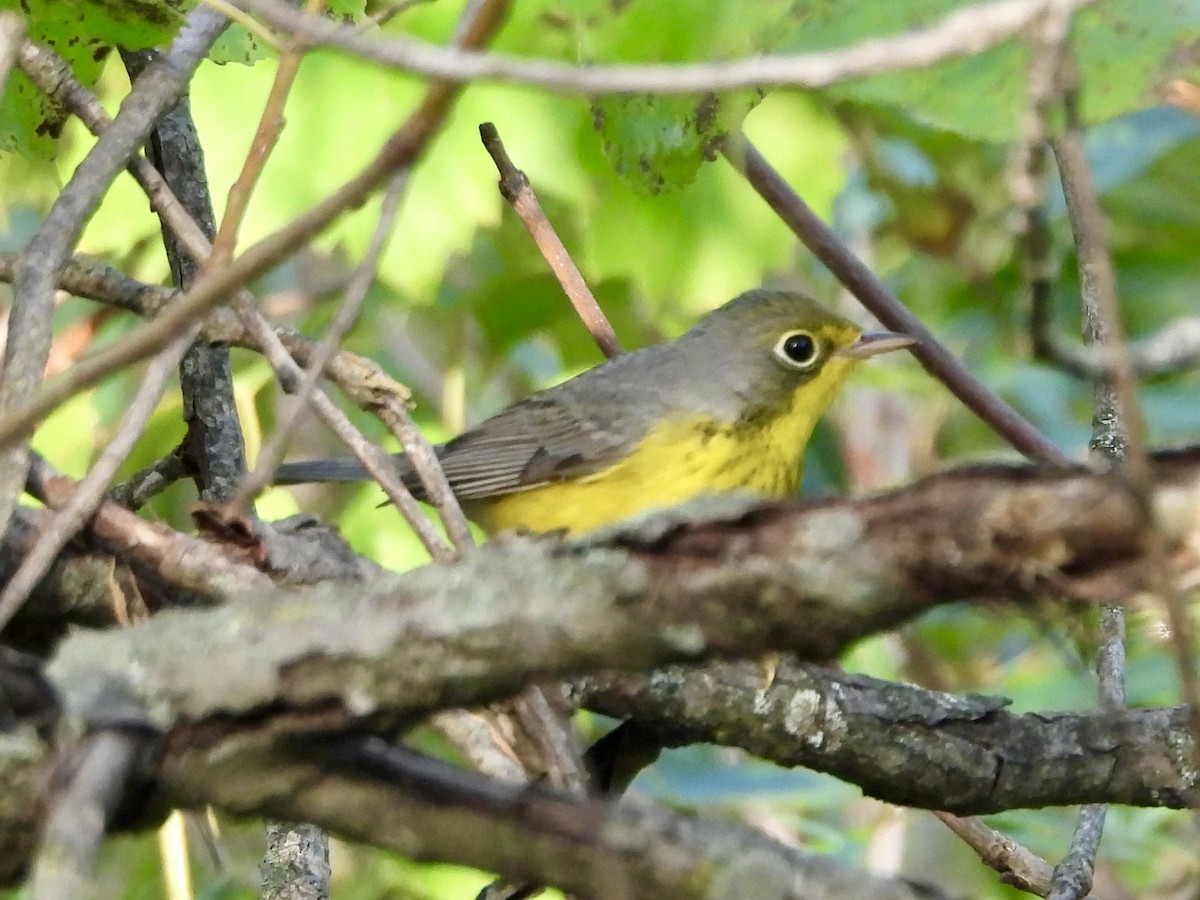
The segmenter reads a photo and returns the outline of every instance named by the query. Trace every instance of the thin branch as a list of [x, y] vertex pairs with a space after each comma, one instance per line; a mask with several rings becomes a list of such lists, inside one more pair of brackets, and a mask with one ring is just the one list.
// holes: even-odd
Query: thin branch
[[430, 502], [435, 506], [453, 544], [460, 554], [475, 545], [468, 523], [443, 471], [435, 450], [417, 427], [404, 403], [395, 398], [384, 398], [375, 411], [400, 443], [419, 478]]
[[1053, 867], [1043, 859], [1012, 839], [986, 825], [975, 817], [962, 817], [946, 812], [938, 811], [933, 814], [975, 851], [987, 865], [1002, 875], [1005, 882], [1013, 885], [1019, 889], [1042, 897], [1046, 896], [1050, 889]]
[[173, 484], [186, 476], [187, 470], [176, 449], [150, 465], [138, 470], [123, 483], [115, 485], [109, 492], [109, 498], [132, 510], [140, 509], [151, 499], [168, 488]]
[[496, 128], [492, 123], [482, 123], [479, 128], [481, 138], [500, 175], [499, 187], [501, 195], [509, 202], [529, 232], [580, 318], [605, 356], [611, 359], [623, 352], [619, 339], [577, 267], [543, 211], [525, 173], [514, 165], [503, 144]]
[[[1078, 102], [1078, 76], [1073, 59], [1063, 59], [1065, 126], [1060, 134], [1051, 137], [1076, 246], [1082, 297], [1085, 345], [1104, 347], [1112, 366], [1107, 376], [1093, 382], [1094, 405], [1091, 455], [1111, 466], [1122, 469], [1147, 509], [1148, 544], [1166, 561], [1149, 506], [1149, 462], [1133, 364], [1121, 317], [1116, 275], [1107, 244], [1107, 226], [1088, 163]], [[1091, 890], [1096, 858], [1107, 814], [1107, 806], [1092, 804], [1080, 809], [1070, 848], [1055, 869], [1049, 900], [1079, 900]], [[1125, 705], [1125, 613], [1123, 605], [1107, 604], [1101, 608], [1097, 667], [1101, 705], [1115, 711]], [[1200, 725], [1200, 694], [1192, 652], [1194, 641], [1190, 627], [1174, 637], [1184, 695], [1193, 710], [1194, 722]], [[1188, 616], [1178, 592], [1162, 576], [1158, 586], [1174, 618]]]
[[[261, 590], [271, 585], [271, 579], [252, 565], [234, 559], [210, 543], [172, 530], [161, 524], [145, 521], [123, 506], [113, 501], [104, 501], [98, 507], [89, 524], [89, 533], [104, 546], [118, 555], [155, 573], [176, 591], [175, 605], [204, 605], [218, 602], [224, 597], [222, 585], [241, 584], [246, 590]], [[56, 471], [34, 453], [26, 488], [30, 494], [52, 508], [65, 506], [79, 489], [76, 481]]]
[[[205, 264], [211, 267], [223, 266], [232, 256], [238, 232], [255, 186], [282, 132], [285, 122], [283, 112], [306, 48], [302, 41], [294, 39], [282, 50], [278, 67], [246, 160], [228, 195], [224, 217]], [[317, 346], [312, 360], [298, 388], [295, 407], [261, 451], [253, 471], [245, 474], [229, 502], [232, 507], [243, 507], [269, 483], [271, 473], [281, 457], [340, 339], [353, 325], [365, 294], [350, 288], [327, 334]], [[304, 13], [318, 16], [325, 10], [325, 0], [306, 0]], [[378, 227], [368, 254], [377, 253], [382, 241]]]
[[[182, 293], [174, 288], [155, 285], [133, 279], [101, 260], [85, 255], [77, 254], [66, 261], [56, 280], [56, 287], [75, 296], [92, 300], [148, 318], [153, 316]], [[0, 281], [12, 283], [20, 255], [12, 252], [0, 252]]]
[[[1031, 304], [1031, 322], [1035, 350], [1044, 350], [1043, 337], [1049, 333], [1054, 281], [1058, 270], [1052, 258], [1051, 236], [1044, 212], [1044, 195], [1047, 143], [1051, 136], [1050, 120], [1068, 90], [1073, 65], [1068, 53], [1070, 15], [1047, 15], [1032, 40], [1028, 80], [1029, 101], [1023, 126], [1023, 139], [1010, 167], [1017, 172], [1009, 179], [1013, 196], [1022, 219], [1021, 230]], [[1094, 863], [1108, 810], [1104, 804], [1087, 804], [1079, 812], [1070, 847], [1062, 859], [1048, 874], [1038, 866], [1039, 884], [1025, 888], [1057, 900], [1078, 900], [1089, 892], [1094, 874]], [[1120, 606], [1105, 606], [1101, 613], [1100, 638], [1097, 662], [1101, 703], [1105, 710], [1119, 710], [1124, 706], [1125, 613]], [[1097, 385], [1097, 430], [1101, 426], [1101, 404], [1111, 405], [1111, 395]], [[1097, 334], [1088, 330], [1088, 344], [1096, 343]], [[1095, 299], [1084, 292], [1085, 307]], [[1095, 321], [1094, 308], [1085, 317]], [[1093, 447], [1101, 440], [1096, 432]], [[1106, 420], [1111, 424], [1113, 409]]]
[[[281, 134], [285, 123], [283, 112], [301, 62], [307, 48], [304, 41], [294, 37], [281, 51], [274, 78], [255, 133], [241, 171], [229, 190], [224, 215], [218, 232], [212, 240], [212, 249], [206, 265], [218, 267], [227, 263], [233, 254], [238, 232], [245, 215], [251, 196], [265, 165]], [[303, 15], [317, 17], [321, 16], [326, 5], [325, 0], [305, 0]]]
[[1096, 856], [1103, 833], [1108, 808], [1107, 804], [1088, 804], [1080, 810], [1069, 849], [1060, 862], [1054, 868], [1051, 890], [1046, 894], [1047, 900], [1081, 900], [1089, 894], [1093, 882]]
[[[1177, 374], [1200, 366], [1200, 317], [1190, 316], [1173, 320], [1154, 334], [1129, 343], [1128, 350], [1133, 373], [1140, 378]], [[1070, 374], [1089, 381], [1110, 377], [1115, 370], [1114, 364], [1105, 348], [1078, 346], [1054, 327], [1048, 296], [1045, 302], [1034, 309], [1041, 312], [1031, 319], [1031, 329], [1033, 348], [1036, 356], [1061, 368]]]
[[1137, 397], [1137, 386], [1121, 319], [1116, 275], [1107, 246], [1107, 225], [1092, 178], [1078, 115], [1073, 111], [1075, 101], [1067, 97], [1068, 123], [1066, 129], [1051, 140], [1060, 175], [1075, 240], [1082, 293], [1085, 343], [1104, 346], [1114, 364], [1111, 378], [1100, 381], [1096, 386], [1092, 451], [1108, 461], [1122, 465], [1135, 487], [1144, 488], [1147, 476], [1147, 455], [1144, 436], [1144, 423]]
[[925, 66], [977, 53], [1020, 34], [1048, 8], [1078, 9], [1093, 0], [998, 0], [954, 11], [932, 26], [885, 38], [870, 40], [842, 50], [793, 56], [758, 57], [717, 64], [571, 66], [561, 63], [463, 51], [400, 38], [383, 39], [361, 34], [360, 29], [305, 15], [281, 0], [237, 0], [238, 6], [258, 14], [275, 27], [303, 37], [312, 44], [334, 46], [384, 65], [448, 82], [503, 81], [534, 85], [553, 92], [581, 94], [678, 94], [780, 86], [819, 89], [847, 79]]
[[[1115, 271], [1107, 245], [1107, 225], [1089, 169], [1078, 104], [1077, 85], [1065, 94], [1066, 128], [1052, 143], [1074, 232], [1084, 307], [1085, 341], [1104, 346], [1113, 365], [1111, 378], [1096, 383], [1092, 451], [1110, 463], [1119, 465], [1143, 500], [1148, 522], [1148, 536], [1153, 552], [1165, 561], [1167, 556], [1150, 499], [1149, 458], [1145, 442], [1145, 428], [1137, 393], [1137, 383], [1121, 318]], [[1195, 633], [1184, 597], [1164, 573], [1152, 587], [1167, 607], [1184, 703], [1193, 711], [1193, 731], [1200, 738], [1200, 685], [1195, 658]], [[1123, 613], [1104, 611], [1101, 622], [1111, 621], [1124, 637]], [[1102, 698], [1107, 702], [1124, 701], [1110, 689]], [[1200, 750], [1193, 744], [1195, 759], [1200, 763]], [[1101, 674], [1111, 667], [1101, 660]]]
[[1070, 463], [1068, 457], [1001, 398], [976, 378], [879, 280], [802, 200], [751, 144], [745, 142], [725, 147], [726, 156], [817, 258], [886, 326], [918, 338], [918, 343], [910, 349], [929, 373], [942, 382], [969, 408], [1015, 448], [1032, 459], [1063, 465]]

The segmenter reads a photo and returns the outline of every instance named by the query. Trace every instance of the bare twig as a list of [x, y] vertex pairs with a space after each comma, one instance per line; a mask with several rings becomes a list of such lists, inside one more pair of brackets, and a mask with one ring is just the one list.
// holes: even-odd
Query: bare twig
[[802, 200], [751, 144], [745, 143], [725, 147], [725, 155], [801, 240], [860, 301], [886, 326], [918, 338], [918, 343], [911, 350], [929, 372], [941, 381], [969, 408], [1018, 450], [1031, 458], [1061, 465], [1068, 464], [1069, 458], [1001, 398], [976, 378], [874, 275], [837, 237]]
[[[273, 82], [248, 153], [240, 173], [229, 190], [224, 216], [217, 234], [212, 240], [212, 251], [205, 265], [218, 267], [226, 263], [232, 256], [238, 233], [252, 194], [269, 156], [281, 135], [284, 125], [283, 110], [306, 49], [302, 39], [293, 38], [281, 51]], [[305, 0], [303, 15], [319, 16], [325, 8], [326, 0]]]
[[437, 509], [451, 539], [458, 552], [463, 552], [474, 544], [468, 523], [443, 471], [434, 449], [417, 427], [404, 404], [395, 399], [385, 397], [375, 411], [400, 443], [419, 478], [429, 500]]
[[[89, 525], [89, 531], [100, 543], [120, 556], [156, 573], [180, 595], [188, 594], [187, 602], [191, 604], [212, 603], [220, 594], [222, 582], [244, 584], [247, 590], [261, 590], [271, 585], [271, 579], [253, 566], [234, 560], [210, 543], [172, 530], [161, 524], [146, 521], [113, 500], [100, 503]], [[30, 494], [52, 508], [65, 506], [77, 490], [77, 482], [55, 470], [35, 453], [31, 461], [27, 489]]]
[[1081, 900], [1089, 894], [1093, 882], [1096, 856], [1102, 836], [1108, 808], [1106, 804], [1089, 804], [1080, 809], [1070, 846], [1063, 858], [1054, 868], [1051, 890], [1046, 894], [1047, 900]]
[[844, 80], [892, 71], [929, 66], [941, 61], [975, 54], [1021, 33], [1048, 8], [1078, 9], [1093, 0], [998, 0], [955, 11], [933, 26], [886, 38], [870, 40], [843, 50], [786, 57], [758, 57], [718, 64], [577, 66], [466, 51], [397, 38], [382, 39], [361, 34], [357, 28], [305, 15], [281, 0], [236, 0], [239, 6], [260, 15], [275, 27], [303, 36], [313, 44], [335, 46], [382, 64], [448, 82], [505, 81], [529, 84], [560, 93], [605, 94], [636, 93], [674, 94], [781, 86], [819, 89]]
[[[56, 281], [56, 287], [71, 294], [135, 313], [144, 317], [151, 317], [181, 294], [176, 288], [153, 285], [133, 279], [99, 259], [77, 254], [66, 261]], [[0, 281], [12, 283], [20, 255], [10, 252], [0, 252]]]
[[[1076, 246], [1082, 294], [1085, 344], [1106, 348], [1113, 363], [1112, 375], [1093, 384], [1094, 409], [1091, 455], [1126, 472], [1143, 502], [1148, 502], [1149, 461], [1143, 439], [1143, 427], [1134, 374], [1120, 314], [1115, 273], [1107, 245], [1106, 224], [1092, 180], [1083, 139], [1082, 125], [1076, 105], [1077, 77], [1071, 57], [1063, 56], [1059, 61], [1066, 128], [1050, 138], [1058, 166]], [[1069, 849], [1054, 871], [1049, 900], [1079, 900], [1091, 890], [1096, 858], [1107, 815], [1107, 805], [1089, 804], [1080, 809]], [[1101, 608], [1097, 671], [1101, 706], [1110, 711], [1123, 709], [1125, 702], [1125, 651], [1126, 625], [1123, 605], [1107, 604]], [[1161, 541], [1153, 538], [1151, 543], [1161, 550]]]
[[[1085, 340], [1104, 345], [1114, 366], [1111, 381], [1097, 382], [1092, 451], [1121, 466], [1135, 488], [1146, 501], [1148, 536], [1161, 559], [1167, 559], [1160, 534], [1151, 515], [1152, 507], [1148, 500], [1148, 457], [1144, 440], [1144, 427], [1136, 392], [1136, 382], [1120, 316], [1115, 273], [1106, 243], [1106, 225], [1088, 166], [1075, 95], [1073, 91], [1066, 96], [1067, 128], [1052, 144], [1058, 164], [1075, 237], [1084, 303]], [[1184, 703], [1193, 711], [1195, 731], [1200, 736], [1200, 688], [1194, 655], [1195, 637], [1190, 618], [1180, 593], [1163, 574], [1153, 587], [1167, 605]]]
[[1085, 342], [1105, 346], [1114, 365], [1111, 378], [1098, 381], [1092, 450], [1112, 462], [1120, 462], [1133, 483], [1141, 489], [1147, 476], [1147, 457], [1144, 439], [1144, 425], [1136, 394], [1136, 384], [1120, 314], [1115, 273], [1107, 247], [1106, 224], [1092, 180], [1082, 136], [1077, 119], [1052, 141], [1075, 238], [1084, 309]]
[[1053, 868], [1049, 863], [1009, 837], [991, 828], [975, 817], [961, 817], [950, 813], [938, 811], [933, 814], [975, 851], [987, 865], [1002, 875], [1005, 881], [1024, 891], [1045, 897], [1050, 889]]
[[500, 175], [499, 188], [502, 195], [512, 206], [531, 235], [588, 331], [606, 357], [611, 358], [623, 352], [619, 339], [541, 207], [525, 173], [514, 165], [503, 144], [496, 128], [492, 123], [482, 123], [479, 128], [481, 138]]
[[186, 466], [176, 450], [134, 473], [127, 481], [113, 486], [109, 493], [111, 499], [133, 510], [139, 509], [155, 496], [186, 476]]

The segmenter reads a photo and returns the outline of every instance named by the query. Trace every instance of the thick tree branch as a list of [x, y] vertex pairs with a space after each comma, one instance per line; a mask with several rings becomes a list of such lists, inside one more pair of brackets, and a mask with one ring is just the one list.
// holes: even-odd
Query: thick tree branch
[[577, 800], [542, 788], [503, 784], [373, 741], [356, 741], [344, 751], [326, 756], [324, 763], [305, 763], [298, 752], [271, 750], [265, 733], [228, 763], [215, 751], [181, 757], [163, 768], [163, 785], [174, 797], [195, 801], [204, 796], [222, 808], [249, 814], [264, 808], [278, 816], [302, 816], [347, 837], [389, 847], [415, 859], [456, 861], [530, 882], [551, 883], [582, 897], [633, 899], [728, 897], [735, 887], [744, 895], [789, 898], [884, 898], [892, 900], [945, 897], [936, 890], [847, 870], [818, 856], [787, 848], [743, 827], [706, 823], [637, 802], [614, 807], [597, 801]]
[[[1030, 467], [982, 466], [949, 471], [920, 481], [903, 490], [864, 499], [745, 507], [742, 503], [709, 501], [598, 537], [598, 550], [589, 557], [580, 545], [506, 537], [451, 568], [446, 581], [459, 581], [482, 557], [494, 557], [501, 569], [492, 575], [479, 571], [482, 592], [504, 594], [495, 579], [510, 570], [553, 608], [566, 588], [552, 582], [550, 567], [563, 565], [572, 580], [608, 573], [588, 589], [627, 591], [623, 577], [655, 578], [635, 591], [634, 598], [653, 590], [660, 613], [669, 617], [668, 601], [684, 605], [707, 597], [729, 616], [735, 631], [743, 627], [736, 610], [721, 597], [786, 584], [788, 600], [810, 617], [809, 629], [793, 624], [786, 633], [752, 638], [736, 652], [750, 652], [752, 641], [773, 639], [780, 648], [795, 637], [795, 648], [813, 659], [830, 659], [848, 643], [941, 602], [978, 597], [1053, 595], [1092, 600], [1128, 596], [1144, 578], [1142, 509], [1116, 476], [1092, 474], [1083, 469], [1058, 472]], [[268, 551], [249, 543], [235, 553], [141, 520], [114, 503], [104, 503], [92, 524], [93, 536], [121, 557], [160, 573], [165, 580], [203, 592], [209, 604], [258, 588], [263, 573], [243, 567], [244, 561], [263, 559]], [[1200, 471], [1200, 447], [1160, 455], [1155, 461], [1155, 505], [1173, 545], [1192, 524]], [[68, 497], [70, 481], [48, 472], [33, 491], [61, 490]], [[51, 583], [43, 586], [34, 607], [52, 603]], [[9, 535], [10, 553], [22, 551], [19, 535]], [[69, 611], [74, 598], [65, 595], [55, 608]], [[521, 599], [508, 594], [501, 605], [506, 609]], [[770, 612], [771, 620], [788, 618], [786, 609]], [[439, 579], [423, 570], [405, 577]], [[586, 611], [586, 601], [564, 599]]]
[[[196, 728], [260, 714], [263, 709], [335, 723], [393, 727], [448, 705], [478, 705], [511, 694], [530, 680], [606, 667], [639, 672], [670, 662], [789, 649], [807, 659], [831, 659], [850, 642], [910, 618], [939, 603], [976, 598], [1053, 596], [1098, 599], [1129, 595], [1148, 574], [1139, 568], [1143, 515], [1137, 502], [1114, 478], [1081, 473], [983, 469], [930, 477], [910, 488], [857, 502], [764, 505], [701, 504], [631, 525], [583, 544], [512, 536], [494, 541], [454, 563], [366, 579], [350, 593], [334, 582], [303, 590], [267, 590], [204, 612], [172, 611], [115, 632], [73, 635], [63, 643], [50, 671], [68, 709], [86, 716], [91, 683], [112, 678], [157, 714], [156, 725], [170, 729], [182, 715]], [[1192, 529], [1200, 458], [1192, 454], [1159, 462], [1161, 523], [1176, 517]], [[180, 667], [182, 658], [226, 660], [223, 666]], [[255, 653], [244, 652], [253, 634]]]
[[749, 663], [717, 663], [698, 668], [671, 667], [647, 676], [600, 676], [579, 680], [578, 697], [589, 709], [632, 721], [669, 747], [705, 742], [735, 746], [786, 767], [803, 766], [860, 786], [866, 794], [893, 804], [971, 814], [1099, 801], [1138, 805], [1185, 806], [1196, 781], [1186, 754], [1187, 716], [1182, 708], [1130, 710], [1109, 713], [1016, 715], [1003, 710], [1007, 700], [991, 697], [947, 694], [786, 660], [769, 687], [764, 687], [760, 669]]
[[[210, 802], [235, 810], [306, 820], [395, 847], [400, 835], [372, 815], [379, 789], [350, 779], [330, 781], [293, 742], [311, 733], [391, 733], [441, 707], [489, 703], [539, 678], [602, 670], [645, 671], [669, 662], [790, 648], [808, 659], [830, 658], [849, 642], [947, 600], [1045, 595], [1099, 598], [1126, 594], [1141, 581], [1143, 514], [1136, 500], [1116, 477], [1073, 471], [983, 467], [934, 476], [903, 490], [859, 501], [758, 506], [705, 503], [613, 531], [586, 544], [514, 536], [496, 541], [447, 566], [429, 566], [401, 576], [368, 574], [347, 592], [344, 580], [299, 590], [259, 586], [213, 610], [165, 612], [124, 629], [74, 634], [65, 640], [45, 673], [67, 723], [112, 721], [112, 698], [119, 698], [121, 721], [160, 733], [164, 740], [159, 776], [164, 802], [183, 805]], [[905, 740], [889, 744], [900, 773], [890, 785], [877, 759], [861, 780], [869, 791], [899, 800], [970, 812], [1022, 803], [1068, 803], [1090, 798], [1175, 806], [1188, 794], [1190, 769], [1179, 761], [1182, 711], [1103, 712], [1092, 716], [1007, 717], [992, 701], [948, 698], [896, 690], [859, 690], [861, 704], [792, 684], [762, 695], [759, 705], [789, 746], [850, 753], [858, 742], [840, 739], [866, 715], [908, 710], [897, 724], [913, 736], [912, 753], [939, 760], [941, 792], [911, 778]], [[1158, 459], [1155, 468], [1159, 520], [1177, 539], [1194, 526], [1200, 451]], [[434, 853], [536, 879], [548, 877], [511, 860], [460, 856], [443, 820], [405, 852]], [[37, 782], [5, 754], [29, 745], [19, 730], [0, 735], [0, 767], [17, 787]], [[29, 794], [0, 797], [0, 830], [29, 827]], [[50, 751], [45, 748], [23, 763], [41, 769]], [[240, 593], [233, 572], [216, 589]], [[0, 846], [23, 846], [17, 835], [0, 834]], [[852, 759], [835, 763], [853, 778]], [[22, 863], [2, 860], [6, 873]]]

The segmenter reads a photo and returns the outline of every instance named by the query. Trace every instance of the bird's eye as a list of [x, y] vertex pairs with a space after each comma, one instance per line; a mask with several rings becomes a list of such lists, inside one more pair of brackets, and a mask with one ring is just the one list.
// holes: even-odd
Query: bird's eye
[[777, 358], [786, 365], [793, 368], [805, 369], [809, 368], [818, 360], [818, 344], [813, 335], [804, 331], [792, 331], [784, 334], [777, 343], [774, 351]]

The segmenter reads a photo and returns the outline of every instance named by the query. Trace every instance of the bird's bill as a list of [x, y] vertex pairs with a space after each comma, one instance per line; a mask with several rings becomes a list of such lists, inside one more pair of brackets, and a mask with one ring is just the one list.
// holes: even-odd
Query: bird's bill
[[917, 344], [918, 340], [908, 335], [895, 332], [864, 332], [855, 343], [839, 351], [837, 355], [854, 359], [866, 359], [877, 355]]

